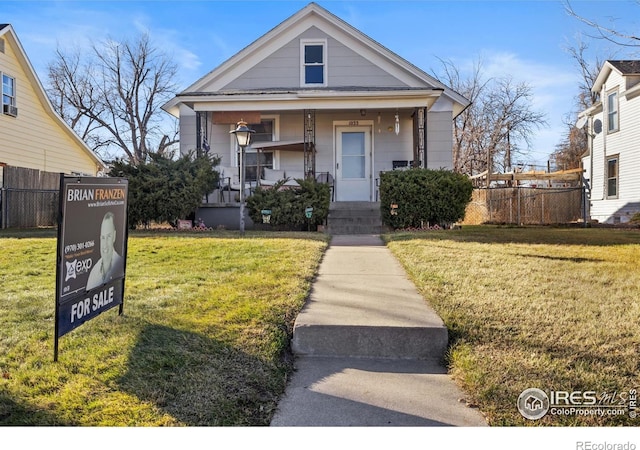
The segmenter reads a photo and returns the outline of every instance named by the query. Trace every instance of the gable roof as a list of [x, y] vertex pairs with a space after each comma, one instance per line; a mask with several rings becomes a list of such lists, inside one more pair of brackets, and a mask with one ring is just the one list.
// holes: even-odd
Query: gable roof
[[608, 62], [619, 71], [622, 75], [636, 75], [640, 74], [640, 60], [610, 60], [606, 62]]
[[601, 89], [603, 84], [614, 70], [623, 76], [640, 76], [640, 60], [606, 60], [597, 77], [591, 90], [598, 93]]
[[[313, 26], [340, 40], [368, 60], [392, 73], [404, 82], [407, 86], [402, 88], [383, 88], [377, 90], [380, 95], [385, 91], [387, 95], [410, 96], [427, 96], [436, 98], [442, 95], [448, 98], [454, 106], [454, 118], [471, 103], [465, 98], [417, 67], [320, 6], [315, 3], [311, 3], [278, 25], [198, 80], [161, 107], [176, 116], [179, 104], [191, 101], [202, 101], [203, 96], [240, 95], [270, 94], [269, 90], [262, 89], [258, 92], [248, 90], [238, 91], [224, 90], [225, 86], [300, 34]], [[336, 99], [350, 95], [358, 96], [369, 95], [377, 89], [354, 86], [350, 87], [315, 88], [311, 89], [299, 88], [284, 90], [289, 100], [299, 92], [307, 98], [319, 95], [323, 97]], [[281, 96], [284, 89], [278, 89]]]
[[58, 124], [62, 130], [72, 138], [84, 152], [86, 152], [96, 163], [99, 166], [106, 169], [106, 165], [102, 160], [77, 134], [61, 117], [55, 110], [48, 97], [45, 90], [27, 56], [13, 28], [10, 24], [0, 24], [0, 38], [5, 38], [14, 50], [16, 55], [16, 59], [23, 69], [28, 79], [44, 109], [54, 120]]

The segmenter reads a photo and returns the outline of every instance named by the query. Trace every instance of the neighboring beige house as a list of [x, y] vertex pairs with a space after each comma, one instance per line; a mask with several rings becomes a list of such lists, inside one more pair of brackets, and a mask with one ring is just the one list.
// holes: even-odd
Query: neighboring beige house
[[238, 172], [239, 154], [234, 138], [229, 133], [240, 119], [244, 119], [256, 132], [246, 159], [246, 179], [259, 184], [269, 184], [284, 176], [293, 178], [325, 176], [335, 181], [335, 201], [377, 202], [377, 182], [380, 172], [410, 165], [439, 169], [452, 167], [453, 119], [468, 106], [469, 101], [429, 75], [315, 3], [311, 3], [180, 93], [162, 108], [180, 119], [181, 152], [209, 150], [221, 157], [225, 177]]
[[579, 114], [578, 126], [587, 126], [589, 138], [589, 148], [583, 159], [585, 178], [589, 181], [591, 190], [590, 201], [590, 218], [603, 223], [625, 223], [636, 213], [640, 212], [640, 124], [640, 60], [610, 60], [605, 62], [595, 81], [592, 91], [599, 96], [599, 101], [593, 106]]
[[0, 113], [0, 166], [12, 166], [39, 170], [49, 172], [94, 176], [105, 169], [104, 163], [78, 136], [55, 111], [46, 94], [11, 25], [7, 24], [0, 24], [0, 77], [2, 81], [2, 109]]

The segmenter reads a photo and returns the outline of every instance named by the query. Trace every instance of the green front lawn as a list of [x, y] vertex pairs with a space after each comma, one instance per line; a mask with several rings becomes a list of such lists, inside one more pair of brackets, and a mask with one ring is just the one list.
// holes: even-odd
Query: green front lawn
[[327, 241], [321, 234], [250, 234], [239, 240], [236, 233], [131, 233], [129, 240], [124, 316], [119, 316], [115, 307], [60, 338], [59, 362], [53, 363], [56, 240], [53, 231], [1, 231], [0, 242], [0, 425], [150, 426], [171, 425], [268, 425], [291, 370], [288, 344], [293, 322], [305, 299]]

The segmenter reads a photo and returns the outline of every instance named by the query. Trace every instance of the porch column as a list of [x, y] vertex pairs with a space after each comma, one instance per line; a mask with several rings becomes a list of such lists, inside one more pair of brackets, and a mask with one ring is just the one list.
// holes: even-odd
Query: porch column
[[419, 108], [415, 108], [413, 115], [413, 167], [427, 168], [426, 159], [426, 107], [421, 107]]
[[315, 179], [316, 172], [315, 149], [315, 110], [304, 110], [304, 170], [305, 178], [309, 178], [310, 176]]
[[198, 157], [202, 156], [202, 113], [200, 112], [196, 112], [196, 153]]

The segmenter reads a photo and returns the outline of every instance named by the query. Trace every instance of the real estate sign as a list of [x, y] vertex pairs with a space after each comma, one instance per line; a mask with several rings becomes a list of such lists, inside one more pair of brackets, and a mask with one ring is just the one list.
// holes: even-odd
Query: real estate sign
[[105, 311], [119, 305], [122, 314], [127, 246], [127, 206], [128, 180], [120, 178], [81, 177], [69, 177], [61, 176], [60, 191], [60, 205], [58, 225], [57, 272], [56, 285], [56, 323], [54, 359], [57, 359], [58, 338]]

